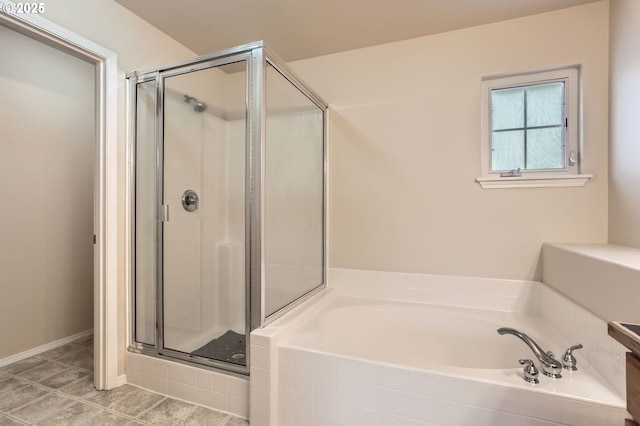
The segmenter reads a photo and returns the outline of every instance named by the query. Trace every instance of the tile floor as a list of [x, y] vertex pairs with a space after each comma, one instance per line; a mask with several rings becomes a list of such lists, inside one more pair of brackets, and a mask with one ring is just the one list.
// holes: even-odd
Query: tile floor
[[86, 425], [96, 426], [105, 425], [177, 425], [238, 426], [249, 425], [248, 421], [228, 414], [160, 395], [127, 384], [109, 391], [97, 391], [93, 386], [93, 338], [89, 337], [0, 368], [0, 426], [29, 425], [49, 426]]

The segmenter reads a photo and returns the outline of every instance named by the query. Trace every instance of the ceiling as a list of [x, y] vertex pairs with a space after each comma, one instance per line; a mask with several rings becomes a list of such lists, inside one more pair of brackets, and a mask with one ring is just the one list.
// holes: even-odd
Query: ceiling
[[115, 0], [122, 5], [198, 54], [204, 54], [252, 41], [263, 40], [283, 59], [287, 62], [438, 33], [546, 12], [592, 2], [599, 0], [178, 0]]

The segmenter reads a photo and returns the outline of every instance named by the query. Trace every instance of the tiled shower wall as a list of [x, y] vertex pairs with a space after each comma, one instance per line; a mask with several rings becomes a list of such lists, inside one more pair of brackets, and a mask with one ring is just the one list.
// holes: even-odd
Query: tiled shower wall
[[[308, 108], [300, 110], [290, 110], [268, 114], [266, 126], [266, 208], [265, 223], [267, 236], [265, 251], [266, 309], [269, 314], [299, 297], [322, 282], [323, 238], [322, 218], [323, 206], [322, 179], [323, 175], [322, 147], [323, 122], [321, 110]], [[285, 86], [278, 89], [283, 90], [293, 88]]]
[[[214, 111], [196, 112], [178, 96], [167, 98], [174, 103], [165, 125], [165, 195], [171, 208], [169, 221], [165, 227], [165, 332], [166, 346], [190, 352], [230, 329], [243, 333], [244, 326], [244, 133], [232, 130], [233, 122], [217, 115]], [[198, 194], [200, 202], [199, 209], [189, 213], [181, 207], [182, 193], [188, 189], [194, 190]], [[242, 223], [242, 229], [235, 225], [235, 221]]]
[[207, 117], [203, 114], [199, 114], [183, 102], [181, 94], [168, 90], [165, 99], [164, 156], [164, 202], [170, 206], [170, 220], [164, 224], [164, 304], [165, 346], [190, 352], [198, 343], [192, 342], [195, 335], [201, 331], [201, 306], [202, 278], [201, 274], [202, 254], [202, 210], [187, 212], [181, 207], [181, 196], [185, 190], [190, 189], [202, 194], [202, 128]]

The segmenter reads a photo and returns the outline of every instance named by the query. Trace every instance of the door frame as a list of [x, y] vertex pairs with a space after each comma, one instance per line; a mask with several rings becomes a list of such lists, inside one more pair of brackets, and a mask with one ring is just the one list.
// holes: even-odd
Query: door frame
[[115, 53], [36, 14], [14, 14], [7, 11], [15, 10], [15, 4], [6, 0], [0, 0], [0, 24], [33, 38], [61, 51], [72, 55], [95, 65], [96, 71], [96, 114], [95, 129], [96, 133], [94, 161], [94, 231], [95, 235], [94, 256], [94, 383], [97, 389], [102, 390], [110, 389], [118, 385], [117, 293], [118, 289], [118, 223], [117, 100], [118, 74], [117, 57]]

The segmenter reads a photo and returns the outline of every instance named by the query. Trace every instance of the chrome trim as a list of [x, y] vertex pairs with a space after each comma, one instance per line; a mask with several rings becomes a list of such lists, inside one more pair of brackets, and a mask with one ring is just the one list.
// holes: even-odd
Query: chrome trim
[[[323, 198], [322, 202], [323, 250], [323, 262], [322, 281], [315, 287], [309, 290], [279, 309], [268, 315], [266, 313], [264, 298], [264, 294], [262, 294], [261, 319], [261, 326], [265, 326], [293, 309], [323, 289], [327, 287], [328, 265], [327, 247], [328, 189], [328, 147], [327, 143], [328, 125], [327, 103], [289, 68], [276, 54], [265, 46], [266, 56], [266, 63], [270, 65], [315, 105], [321, 110], [323, 122], [322, 134], [323, 172]], [[266, 107], [263, 102], [263, 108], [262, 115], [264, 124], [266, 117]], [[262, 279], [263, 283], [261, 290], [266, 291], [263, 275]], [[264, 185], [261, 189], [263, 195], [265, 192]], [[264, 258], [260, 265], [265, 266]], [[262, 243], [263, 248], [265, 240], [263, 236]], [[264, 72], [266, 77], [266, 65]], [[264, 215], [264, 205], [262, 212]]]
[[[135, 88], [137, 84], [140, 84], [155, 80], [157, 72], [153, 72], [155, 73], [150, 73], [143, 75], [134, 75], [125, 77], [126, 80], [131, 81]], [[133, 92], [134, 98], [136, 94], [135, 89], [134, 88]]]
[[519, 363], [524, 366], [523, 371], [523, 376], [524, 380], [530, 383], [534, 384], [538, 384], [539, 382], [538, 376], [539, 372], [535, 365], [531, 359], [519, 359]]
[[207, 358], [167, 348], [162, 348], [158, 354], [172, 360], [176, 359], [184, 361], [185, 363], [196, 364], [244, 375], [246, 377], [249, 373], [248, 363], [245, 365], [236, 364]]
[[[176, 357], [172, 355], [160, 354], [155, 351], [155, 347], [147, 345], [142, 345], [138, 348], [134, 347], [128, 347], [126, 351], [133, 353], [146, 356], [153, 358], [162, 359], [169, 362], [175, 362], [193, 367], [196, 363], [198, 367], [206, 370], [229, 375], [240, 378], [247, 379], [248, 375], [248, 372], [237, 372], [224, 367], [228, 364], [223, 362], [224, 366], [214, 365], [211, 363], [201, 363], [193, 360]], [[201, 358], [206, 361], [208, 358]]]
[[195, 64], [188, 64], [181, 67], [174, 67], [173, 69], [165, 71], [160, 71], [161, 75], [165, 78], [175, 77], [176, 76], [204, 70], [212, 68], [215, 68], [230, 64], [243, 61], [249, 61], [252, 52], [242, 52], [235, 55], [230, 55], [223, 58], [215, 58]]
[[[181, 198], [181, 202], [184, 210], [191, 212], [196, 212], [199, 208], [199, 195], [193, 190], [189, 189], [184, 191]], [[169, 213], [168, 206], [166, 206], [165, 211], [165, 216], [164, 220], [167, 221], [169, 220]]]
[[128, 286], [127, 290], [129, 297], [129, 313], [126, 319], [128, 323], [127, 326], [129, 333], [127, 337], [127, 346], [130, 347], [135, 344], [136, 330], [136, 313], [135, 274], [137, 269], [136, 256], [136, 202], [136, 190], [135, 186], [136, 180], [136, 146], [137, 140], [136, 136], [137, 122], [137, 81], [127, 78], [125, 80], [126, 101], [125, 108], [125, 120], [126, 136], [129, 142], [126, 146], [126, 180], [125, 189], [128, 193], [125, 201], [127, 205], [129, 214], [125, 228], [129, 233], [129, 257]]
[[156, 277], [156, 334], [155, 347], [158, 354], [160, 353], [164, 343], [164, 235], [163, 206], [165, 205], [164, 194], [164, 81], [160, 72], [156, 73], [156, 95], [155, 104], [156, 108], [155, 123], [156, 130], [155, 139], [156, 165]]
[[[194, 363], [246, 375], [249, 371], [249, 332], [245, 330], [246, 340], [246, 366], [190, 355], [164, 346], [164, 273], [159, 272], [158, 280], [159, 286], [157, 299], [159, 307], [158, 313], [157, 342], [158, 355], [166, 356], [171, 358]], [[158, 127], [158, 150], [164, 152], [164, 136], [163, 132], [164, 116], [164, 89], [165, 79], [192, 72], [196, 72], [237, 62], [244, 61], [248, 65], [250, 61], [250, 52], [228, 54], [222, 58], [212, 58], [208, 54], [206, 59], [194, 64], [188, 63], [173, 67], [168, 71], [162, 71], [158, 72], [159, 79], [158, 90], [163, 92], [158, 95], [160, 108], [158, 108], [157, 117], [160, 123]], [[164, 246], [164, 233], [158, 245], [159, 256], [158, 267], [160, 272], [164, 266], [163, 250]], [[164, 178], [159, 170], [160, 187], [162, 187], [162, 202], [164, 205]], [[158, 167], [162, 170], [164, 162], [159, 153]], [[249, 263], [245, 258], [245, 264]]]
[[291, 70], [281, 58], [265, 45], [264, 49], [266, 52], [266, 61], [270, 64], [297, 88], [315, 104], [324, 111], [328, 108], [328, 104], [312, 89], [300, 78]]
[[562, 365], [559, 360], [556, 360], [551, 352], [546, 352], [532, 339], [524, 333], [512, 328], [504, 327], [497, 330], [498, 334], [502, 335], [506, 334], [510, 334], [515, 336], [527, 344], [541, 364], [543, 374], [553, 378], [561, 378]]
[[323, 131], [323, 171], [324, 175], [323, 184], [323, 262], [323, 281], [325, 289], [328, 285], [328, 268], [329, 252], [328, 239], [330, 223], [329, 222], [329, 187], [330, 183], [329, 170], [329, 119], [331, 114], [328, 109], [324, 109], [323, 118], [324, 122]]
[[264, 41], [256, 41], [245, 44], [221, 50], [189, 59], [164, 65], [158, 67], [148, 68], [131, 72], [126, 75], [128, 77], [144, 76], [145, 74], [149, 74], [157, 72], [165, 72], [191, 65], [196, 65], [205, 62], [213, 60], [221, 59], [241, 53], [248, 53], [257, 48], [260, 48], [264, 46]]
[[576, 364], [577, 366], [577, 361], [573, 353], [576, 350], [584, 348], [581, 343], [577, 343], [566, 350], [562, 358], [563, 368], [573, 372], [577, 370]]
[[[137, 95], [138, 85], [150, 82], [156, 79], [156, 77], [150, 78], [148, 75], [143, 78], [131, 77], [133, 78], [126, 78], [126, 106], [127, 110], [126, 119], [127, 136], [131, 142], [128, 145], [127, 183], [126, 188], [129, 192], [127, 200], [129, 211], [127, 228], [130, 234], [129, 253], [130, 264], [129, 273], [129, 288], [128, 290], [130, 315], [128, 319], [129, 325], [128, 347], [134, 347], [137, 345], [147, 345], [149, 344], [136, 341], [137, 334], [136, 321], [136, 304], [137, 300], [136, 289], [136, 274], [137, 270], [136, 243], [136, 238], [137, 190], [136, 186], [137, 166], [137, 156], [136, 151], [138, 146], [137, 129], [138, 131], [137, 112]], [[154, 104], [157, 104], [157, 94], [154, 98]], [[154, 116], [154, 121], [158, 118]]]
[[248, 72], [249, 94], [248, 113], [248, 166], [249, 170], [248, 189], [249, 216], [248, 221], [249, 237], [248, 241], [249, 276], [248, 293], [250, 297], [248, 301], [248, 333], [264, 325], [264, 296], [263, 292], [264, 274], [264, 253], [262, 249], [264, 242], [264, 230], [261, 222], [264, 217], [264, 149], [265, 97], [265, 60], [263, 48], [258, 48], [253, 51]]
[[292, 301], [288, 304], [278, 309], [268, 316], [266, 317], [263, 327], [271, 323], [297, 307], [323, 290], [327, 288], [327, 283], [323, 281], [323, 283], [315, 287]]

